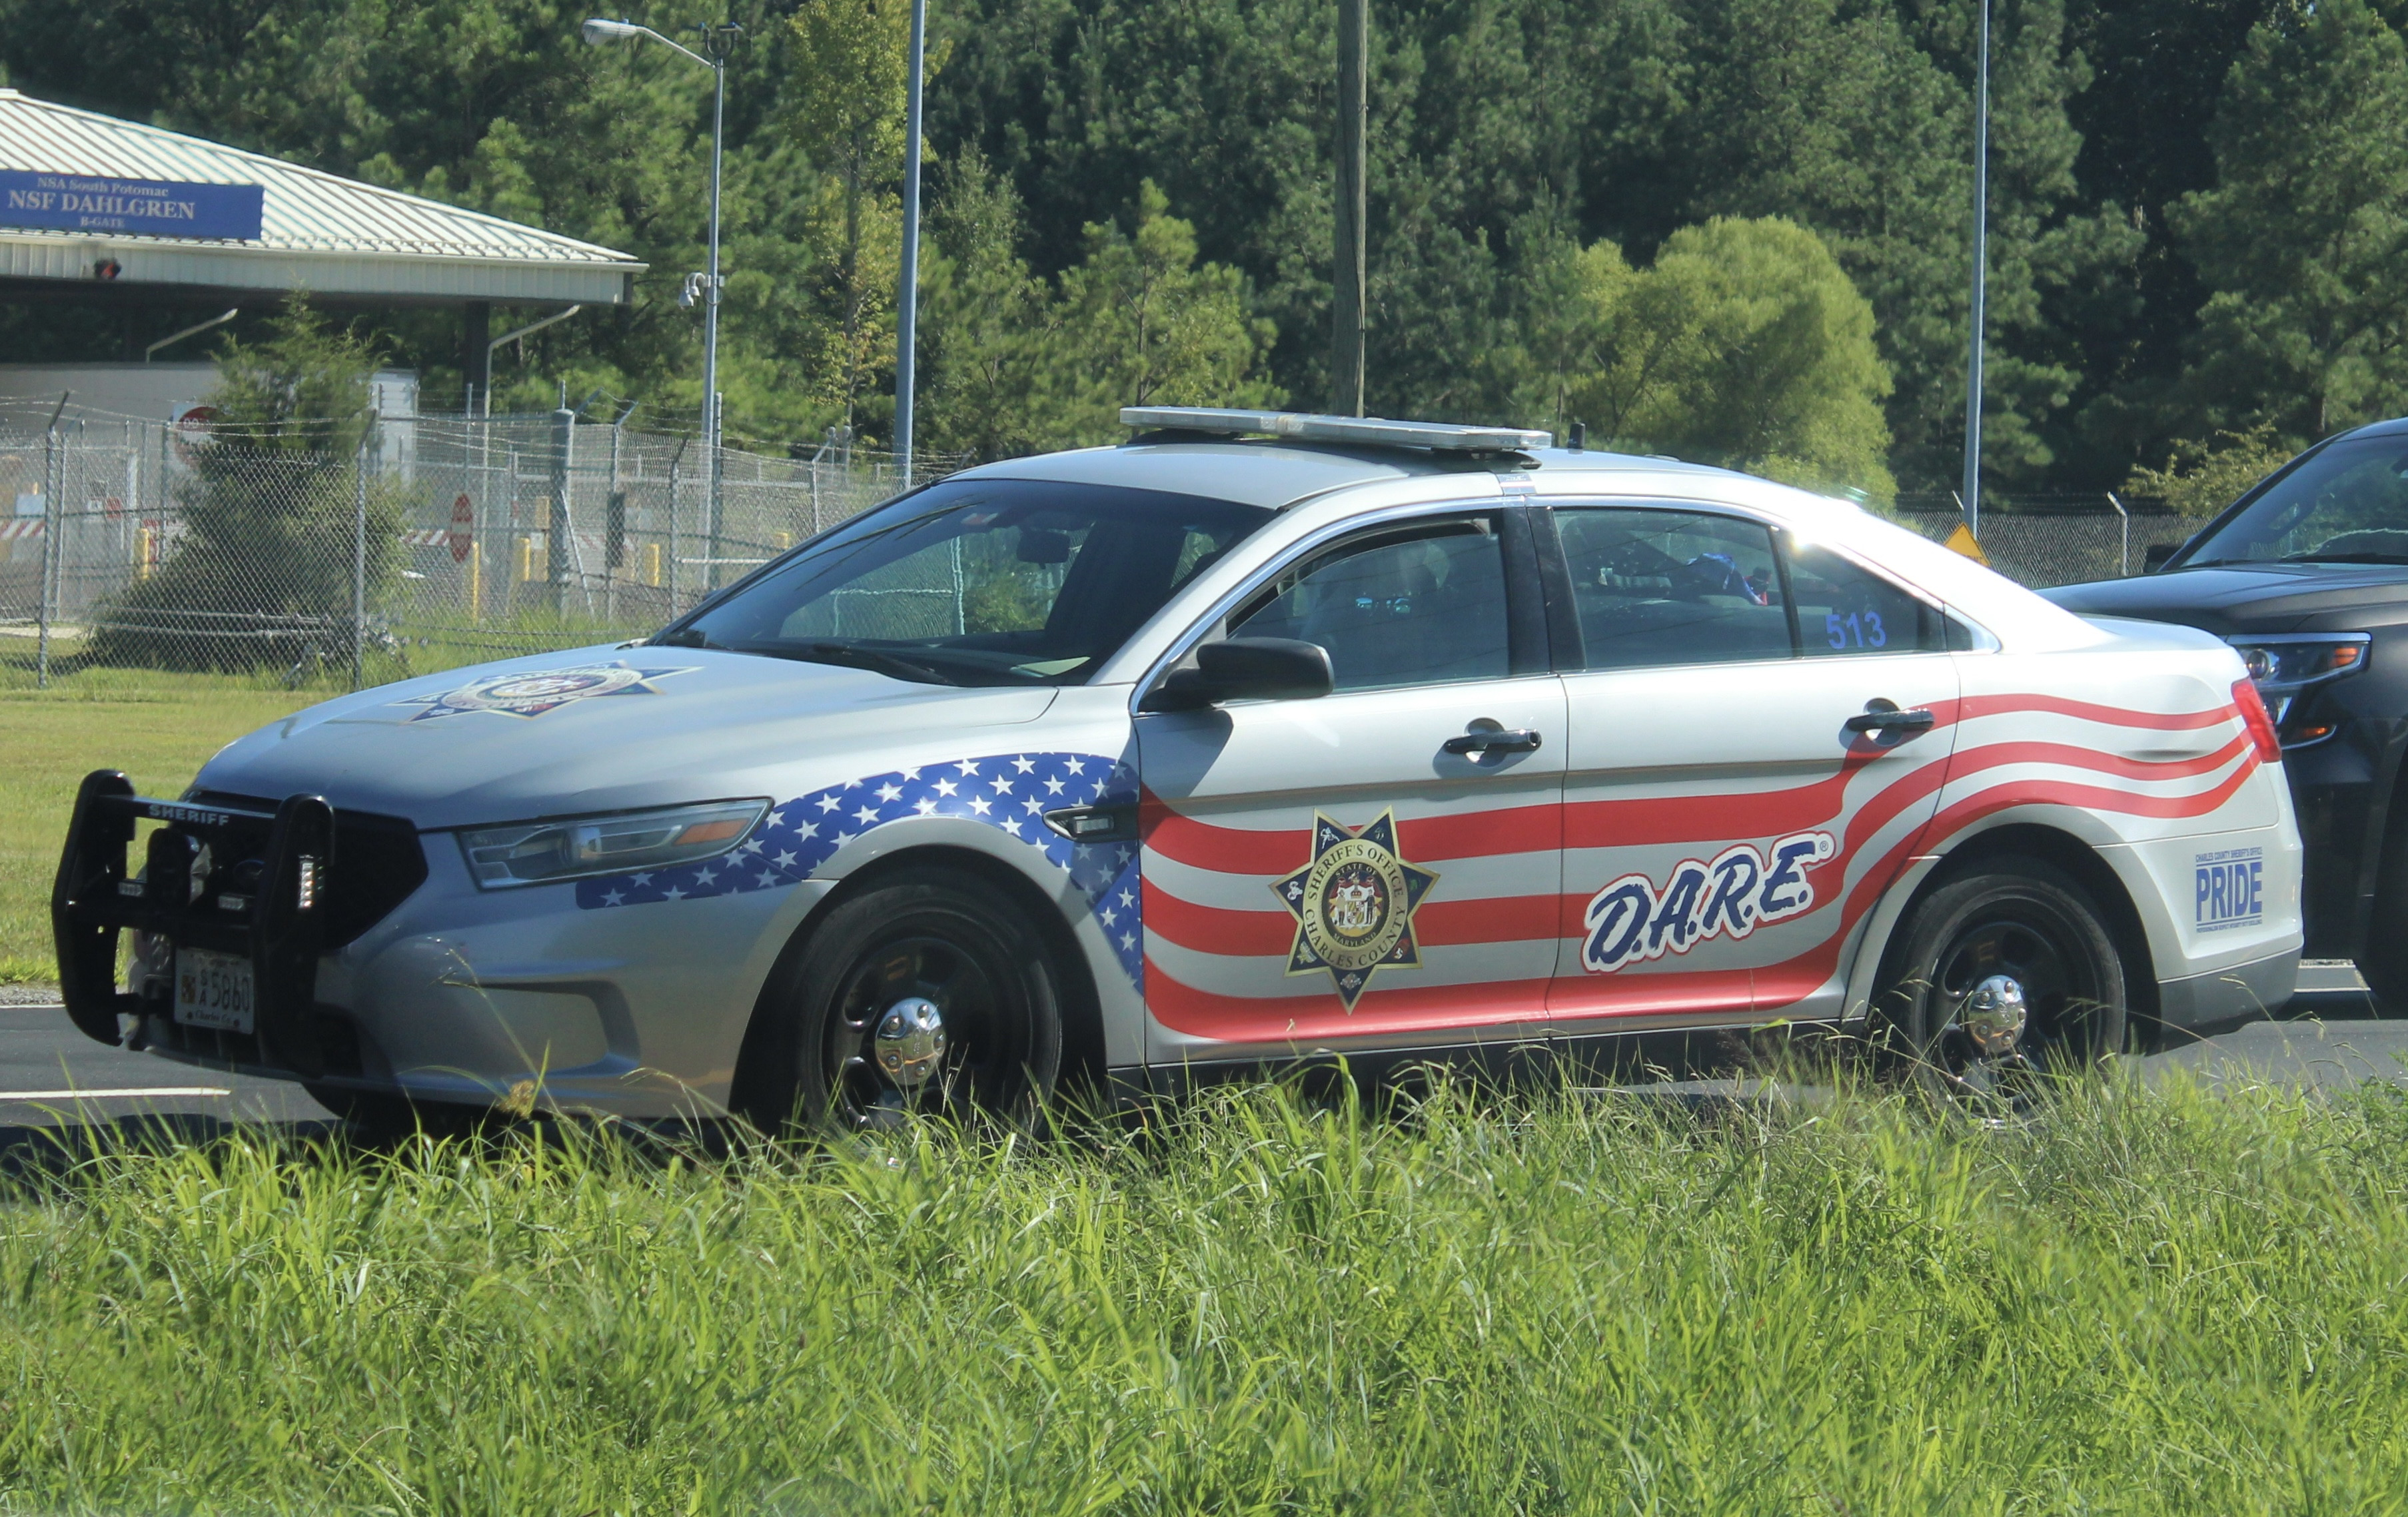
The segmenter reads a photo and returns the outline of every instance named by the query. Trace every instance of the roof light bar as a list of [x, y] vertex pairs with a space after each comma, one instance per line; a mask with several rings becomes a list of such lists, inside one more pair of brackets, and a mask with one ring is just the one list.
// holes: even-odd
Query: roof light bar
[[1263, 410], [1173, 407], [1133, 407], [1121, 409], [1121, 423], [1131, 428], [1185, 431], [1232, 436], [1260, 435], [1304, 441], [1366, 446], [1408, 447], [1452, 452], [1499, 452], [1551, 447], [1554, 436], [1546, 431]]

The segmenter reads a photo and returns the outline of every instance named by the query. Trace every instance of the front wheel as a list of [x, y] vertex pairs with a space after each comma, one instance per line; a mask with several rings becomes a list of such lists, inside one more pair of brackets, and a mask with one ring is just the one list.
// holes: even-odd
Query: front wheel
[[791, 1120], [823, 1130], [865, 1133], [901, 1126], [912, 1115], [994, 1119], [1020, 1127], [1036, 1123], [1059, 1073], [1063, 1042], [1060, 978], [1044, 937], [1026, 915], [992, 887], [945, 872], [921, 871], [896, 877], [836, 906], [781, 967], [761, 1009], [773, 1020], [760, 1052], [766, 1066], [747, 1114], [771, 1129]]
[[1937, 888], [1916, 904], [1899, 932], [1880, 1003], [1894, 1046], [1914, 1081], [1932, 1095], [1987, 1112], [2021, 1109], [2049, 1078], [2087, 1070], [2126, 1049], [2129, 1032], [2127, 982], [2120, 954], [2095, 902], [2078, 882], [2038, 858], [2000, 857]]

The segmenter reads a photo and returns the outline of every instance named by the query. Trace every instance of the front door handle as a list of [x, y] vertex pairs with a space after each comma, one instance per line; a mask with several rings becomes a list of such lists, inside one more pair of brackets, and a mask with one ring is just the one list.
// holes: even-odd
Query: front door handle
[[1844, 723], [1845, 730], [1857, 734], [1884, 733], [1904, 735], [1919, 734], [1930, 730], [1936, 723], [1935, 714], [1928, 708], [1900, 709], [1893, 702], [1877, 698], [1868, 703], [1864, 713], [1849, 718]]
[[1541, 735], [1534, 729], [1503, 729], [1498, 727], [1476, 725], [1462, 736], [1447, 739], [1442, 746], [1444, 752], [1459, 755], [1482, 755], [1495, 753], [1536, 751], [1541, 745]]

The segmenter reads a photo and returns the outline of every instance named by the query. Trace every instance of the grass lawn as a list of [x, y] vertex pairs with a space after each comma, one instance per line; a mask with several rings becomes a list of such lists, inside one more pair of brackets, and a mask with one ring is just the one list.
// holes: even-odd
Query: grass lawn
[[17, 1192], [0, 1242], [0, 1510], [51, 1512], [753, 1513], [2392, 1513], [2408, 1504], [2408, 1107], [2394, 1090], [2332, 1099], [2103, 1085], [2076, 1090], [2042, 1123], [1999, 1130], [1936, 1122], [1884, 1096], [1706, 1117], [1573, 1096], [1498, 1107], [1443, 1095], [1401, 1122], [1317, 1113], [1264, 1090], [1203, 1097], [1150, 1133], [977, 1148], [924, 1132], [839, 1158], [773, 1150], [723, 1162], [647, 1160], [594, 1138], [366, 1154], [244, 1138], [153, 1155], [104, 1154]]
[[101, 767], [122, 768], [145, 794], [179, 794], [204, 762], [226, 742], [329, 694], [257, 688], [259, 683], [209, 677], [93, 670], [58, 680], [48, 693], [34, 690], [30, 680], [0, 680], [0, 983], [56, 979], [48, 900], [76, 788], [86, 772]]

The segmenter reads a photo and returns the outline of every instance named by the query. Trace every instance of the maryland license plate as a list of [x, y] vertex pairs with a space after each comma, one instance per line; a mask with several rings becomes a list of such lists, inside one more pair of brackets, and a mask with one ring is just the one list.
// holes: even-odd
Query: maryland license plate
[[174, 1018], [180, 1023], [215, 1030], [245, 1034], [254, 1031], [254, 978], [252, 962], [246, 957], [197, 949], [179, 949], [176, 955]]

